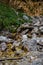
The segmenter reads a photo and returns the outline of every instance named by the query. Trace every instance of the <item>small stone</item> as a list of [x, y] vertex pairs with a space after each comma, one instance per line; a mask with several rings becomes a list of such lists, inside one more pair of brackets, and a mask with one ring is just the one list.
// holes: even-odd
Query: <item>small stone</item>
[[19, 46], [20, 42], [14, 41], [12, 46]]
[[12, 41], [13, 40], [4, 36], [0, 36], [0, 41], [9, 42], [10, 42]]
[[29, 20], [28, 16], [24, 15], [23, 16], [24, 21], [25, 20]]
[[2, 41], [1, 46], [2, 51], [6, 51], [5, 50], [7, 47], [6, 43], [4, 41], [3, 43]]
[[35, 23], [34, 26], [40, 26], [40, 22], [39, 21]]
[[34, 27], [34, 32], [37, 33], [38, 33], [38, 27]]
[[42, 32], [43, 34], [43, 26], [42, 26], [39, 28], [40, 32]]
[[22, 35], [22, 42], [27, 41], [28, 38], [27, 35]]

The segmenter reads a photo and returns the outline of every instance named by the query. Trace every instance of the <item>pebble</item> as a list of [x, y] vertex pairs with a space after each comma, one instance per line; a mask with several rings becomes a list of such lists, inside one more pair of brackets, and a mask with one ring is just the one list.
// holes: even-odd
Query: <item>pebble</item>
[[37, 33], [38, 33], [38, 27], [34, 27], [34, 32]]
[[28, 41], [26, 40], [28, 39], [27, 35], [22, 35], [22, 42]]
[[39, 27], [40, 32], [42, 32], [43, 34], [43, 26]]
[[14, 41], [12, 47], [15, 46], [19, 46], [20, 42]]
[[1, 46], [2, 51], [6, 51], [5, 50], [7, 47], [6, 43], [4, 41], [3, 43], [2, 41]]
[[23, 19], [25, 20], [29, 20], [29, 17], [25, 15], [23, 15]]
[[35, 23], [34, 26], [40, 26], [40, 22], [39, 21]]
[[9, 42], [13, 40], [4, 36], [0, 36], [0, 41]]

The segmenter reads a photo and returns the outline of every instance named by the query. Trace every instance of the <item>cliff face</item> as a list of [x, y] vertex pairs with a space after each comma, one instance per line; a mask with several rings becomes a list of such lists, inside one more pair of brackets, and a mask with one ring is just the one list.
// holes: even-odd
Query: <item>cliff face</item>
[[35, 1], [31, 0], [33, 1], [29, 0], [0, 0], [1, 1], [7, 4], [8, 4], [14, 8], [18, 10], [21, 10], [27, 13], [27, 14], [32, 16], [35, 15], [40, 16], [38, 15], [43, 15], [43, 1], [41, 0], [36, 0], [38, 1], [34, 0]]

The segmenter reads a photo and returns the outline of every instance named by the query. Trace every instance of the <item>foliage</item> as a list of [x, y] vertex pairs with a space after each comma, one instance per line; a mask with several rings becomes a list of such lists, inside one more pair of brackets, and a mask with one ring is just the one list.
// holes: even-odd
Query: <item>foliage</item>
[[[13, 31], [14, 32], [19, 26], [25, 22], [32, 22], [30, 21], [31, 19], [32, 18], [28, 18], [30, 19], [28, 20], [23, 19], [23, 17], [24, 13], [20, 12], [19, 11], [17, 15], [17, 11], [14, 9], [10, 7], [9, 6], [2, 3], [0, 3], [0, 30], [4, 29], [8, 30], [12, 32]], [[31, 17], [29, 16], [27, 17]], [[26, 14], [25, 15], [27, 16]]]

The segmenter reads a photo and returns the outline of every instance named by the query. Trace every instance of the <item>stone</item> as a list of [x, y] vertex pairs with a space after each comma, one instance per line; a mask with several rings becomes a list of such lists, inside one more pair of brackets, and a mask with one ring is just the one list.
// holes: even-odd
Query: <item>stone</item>
[[38, 27], [34, 27], [34, 32], [37, 33], [38, 33]]
[[19, 46], [20, 42], [14, 41], [12, 46]]
[[2, 51], [5, 51], [7, 47], [6, 43], [4, 41], [3, 43], [2, 41], [1, 46]]
[[28, 41], [26, 40], [28, 39], [27, 35], [22, 35], [22, 42]]
[[34, 26], [40, 26], [40, 22], [39, 21], [35, 23]]
[[43, 26], [39, 27], [40, 32], [42, 32], [43, 34]]
[[28, 16], [24, 15], [23, 16], [24, 21], [25, 20], [29, 20]]
[[25, 30], [21, 33], [21, 35], [25, 35], [29, 30], [27, 29]]
[[10, 42], [12, 41], [13, 40], [4, 36], [0, 36], [0, 41], [9, 42]]
[[36, 37], [37, 37], [35, 33], [32, 34], [32, 39], [35, 39], [36, 41]]
[[30, 51], [36, 51], [37, 49], [37, 41], [33, 39], [32, 38], [28, 44]]
[[38, 37], [36, 38], [37, 42], [38, 43], [43, 46], [43, 37], [38, 38], [40, 37]]
[[36, 59], [38, 60], [33, 61], [32, 65], [43, 65], [43, 63], [41, 59]]

